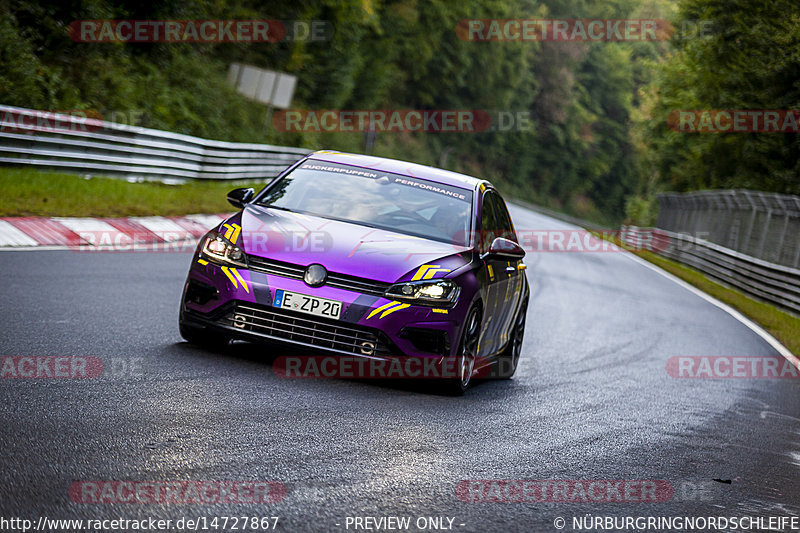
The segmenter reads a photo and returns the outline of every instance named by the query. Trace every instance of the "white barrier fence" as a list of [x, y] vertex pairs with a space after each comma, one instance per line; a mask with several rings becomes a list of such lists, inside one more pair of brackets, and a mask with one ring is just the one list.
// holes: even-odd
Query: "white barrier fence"
[[667, 193], [657, 195], [660, 209], [656, 226], [661, 229], [683, 234], [704, 235], [708, 241], [749, 256], [789, 267], [800, 268], [800, 196], [745, 190], [711, 190], [686, 193]]
[[4, 105], [0, 105], [0, 164], [17, 165], [33, 165], [45, 168], [63, 169], [84, 174], [113, 175], [146, 180], [179, 181], [199, 179], [224, 180], [262, 179], [274, 177], [291, 164], [311, 151], [306, 149], [258, 144], [216, 141], [159, 130], [123, 125], [74, 115], [45, 112]]
[[712, 278], [734, 287], [752, 296], [769, 302], [795, 313], [800, 313], [800, 269], [777, 264], [753, 257], [709, 241], [686, 234], [671, 232], [666, 230], [625, 226], [622, 233], [623, 241], [637, 248], [641, 248], [645, 240], [652, 241], [654, 232], [660, 241], [654, 248], [661, 255], [687, 265], [700, 271]]

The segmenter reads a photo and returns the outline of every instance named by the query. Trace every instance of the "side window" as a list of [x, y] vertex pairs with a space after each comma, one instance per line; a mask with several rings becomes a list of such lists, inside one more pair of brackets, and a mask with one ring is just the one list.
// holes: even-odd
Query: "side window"
[[495, 210], [499, 235], [507, 239], [517, 242], [517, 238], [514, 231], [512, 222], [505, 203], [500, 196], [496, 194], [491, 194], [492, 202], [495, 206]]
[[490, 245], [497, 233], [498, 226], [496, 214], [496, 206], [492, 199], [492, 195], [490, 192], [485, 194], [482, 201], [481, 218], [481, 224], [479, 234], [479, 249], [482, 253], [488, 251]]

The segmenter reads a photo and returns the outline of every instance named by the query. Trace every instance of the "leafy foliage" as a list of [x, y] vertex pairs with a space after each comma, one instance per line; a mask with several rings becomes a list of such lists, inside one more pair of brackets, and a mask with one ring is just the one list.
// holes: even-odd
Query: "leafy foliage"
[[682, 0], [675, 27], [697, 27], [707, 29], [672, 41], [674, 48], [658, 67], [649, 113], [641, 118], [643, 152], [652, 166], [658, 188], [683, 191], [716, 188], [743, 188], [794, 194], [800, 193], [800, 136], [793, 133], [768, 132], [743, 133], [739, 132], [687, 133], [667, 129], [668, 114], [677, 110], [796, 110], [800, 108], [800, 4], [791, 0], [760, 1], [754, 0]]
[[[239, 96], [226, 82], [227, 65], [236, 61], [296, 74], [299, 78], [293, 109], [473, 109], [527, 116], [533, 128], [477, 133], [380, 133], [373, 153], [447, 167], [488, 178], [514, 195], [607, 222], [634, 217], [653, 218], [652, 194], [660, 190], [735, 186], [797, 193], [798, 136], [785, 134], [680, 134], [666, 128], [666, 118], [674, 109], [793, 109], [799, 105], [800, 5], [791, 0], [613, 0], [600, 3], [587, 0], [274, 0], [268, 9], [256, 0], [164, 0], [148, 5], [132, 0], [11, 0], [0, 7], [0, 103], [52, 110], [95, 110], [104, 116], [136, 116], [138, 125], [220, 139], [359, 151], [365, 150], [363, 133], [287, 133], [264, 127], [267, 108]], [[66, 30], [72, 21], [84, 19], [266, 19], [300, 21], [327, 20], [335, 30], [329, 41], [287, 41], [259, 44], [220, 43], [138, 44], [72, 42]], [[701, 38], [676, 38], [669, 42], [468, 42], [457, 37], [456, 24], [466, 18], [670, 18], [677, 28], [700, 21], [713, 21], [713, 32]]]

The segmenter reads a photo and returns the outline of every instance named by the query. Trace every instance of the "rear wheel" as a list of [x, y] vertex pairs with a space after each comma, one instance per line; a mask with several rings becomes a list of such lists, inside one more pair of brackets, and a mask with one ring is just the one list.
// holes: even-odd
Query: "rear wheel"
[[524, 336], [528, 302], [526, 300], [519, 309], [509, 342], [507, 346], [495, 363], [495, 372], [493, 372], [497, 379], [509, 379], [515, 374], [521, 353]]
[[456, 376], [448, 381], [446, 387], [446, 392], [453, 395], [463, 395], [469, 386], [474, 371], [477, 354], [478, 342], [480, 331], [480, 310], [476, 307], [470, 310], [463, 331], [455, 366]]

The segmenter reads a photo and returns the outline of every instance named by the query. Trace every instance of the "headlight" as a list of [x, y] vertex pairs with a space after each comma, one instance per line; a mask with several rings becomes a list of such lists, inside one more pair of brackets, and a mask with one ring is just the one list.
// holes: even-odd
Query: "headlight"
[[247, 267], [245, 255], [242, 250], [219, 235], [212, 234], [206, 237], [202, 248], [201, 255], [214, 262], [242, 267]]
[[420, 305], [440, 306], [444, 307], [453, 305], [457, 300], [460, 290], [458, 286], [453, 282], [449, 280], [432, 280], [428, 281], [405, 282], [394, 284], [386, 290], [385, 297], [388, 298]]

